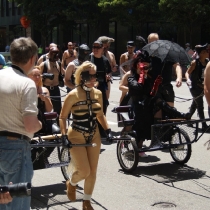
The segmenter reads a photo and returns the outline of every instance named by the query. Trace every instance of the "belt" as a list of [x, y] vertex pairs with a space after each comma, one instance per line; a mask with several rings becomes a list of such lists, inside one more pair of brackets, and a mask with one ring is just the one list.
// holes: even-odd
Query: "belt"
[[44, 85], [44, 87], [49, 88], [47, 89], [53, 90], [57, 87], [59, 87], [59, 85], [52, 86], [48, 86]]
[[0, 131], [0, 136], [15, 137], [21, 139], [23, 139], [29, 141], [31, 140], [29, 137], [21, 134], [11, 132], [5, 131]]

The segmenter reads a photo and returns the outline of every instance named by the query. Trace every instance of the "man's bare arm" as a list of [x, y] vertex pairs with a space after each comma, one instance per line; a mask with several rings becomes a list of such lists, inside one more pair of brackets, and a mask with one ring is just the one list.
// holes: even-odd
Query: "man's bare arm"
[[177, 63], [173, 65], [174, 68], [176, 72], [177, 77], [176, 82], [176, 86], [179, 87], [182, 85], [182, 69], [179, 63]]
[[62, 70], [65, 71], [64, 67], [66, 56], [66, 52], [65, 50], [62, 57], [61, 66]]
[[127, 82], [128, 77], [131, 73], [129, 70], [122, 78], [121, 82], [120, 80], [119, 90], [121, 90], [123, 92], [128, 92], [128, 80]]
[[38, 67], [43, 61], [43, 55], [38, 59], [37, 63]]
[[71, 89], [74, 89], [75, 87], [76, 86], [72, 83], [71, 78], [72, 74], [74, 73], [75, 67], [74, 63], [70, 62], [67, 67], [66, 70], [64, 80], [65, 85]]

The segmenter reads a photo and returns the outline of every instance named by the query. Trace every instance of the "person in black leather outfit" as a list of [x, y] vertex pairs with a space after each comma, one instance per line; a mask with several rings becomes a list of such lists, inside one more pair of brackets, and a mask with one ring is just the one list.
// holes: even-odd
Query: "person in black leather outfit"
[[[203, 81], [204, 83], [204, 71], [207, 63], [205, 59], [209, 57], [208, 44], [202, 45], [204, 46], [199, 45], [195, 46], [196, 51], [199, 57], [195, 60], [192, 61], [190, 66], [185, 74], [186, 80], [186, 82], [190, 90], [192, 97], [193, 95], [193, 100], [190, 109], [191, 117], [195, 112], [197, 108], [198, 115], [200, 119], [205, 119], [204, 110], [203, 100], [204, 92]], [[202, 124], [202, 131], [206, 131], [208, 127], [205, 121]]]
[[137, 143], [140, 149], [141, 148], [144, 140], [147, 139], [151, 139], [151, 126], [154, 122], [154, 114], [161, 109], [166, 113], [168, 117], [173, 118], [180, 118], [189, 119], [189, 114], [179, 113], [175, 108], [170, 106], [156, 94], [158, 90], [158, 85], [161, 84], [162, 78], [157, 78], [154, 83], [150, 75], [151, 65], [151, 61], [148, 53], [143, 51], [136, 56], [133, 61], [132, 69], [131, 70], [132, 74], [128, 78], [129, 95], [132, 99], [132, 104], [134, 112], [134, 120], [135, 120], [133, 128], [136, 132], [137, 136]]

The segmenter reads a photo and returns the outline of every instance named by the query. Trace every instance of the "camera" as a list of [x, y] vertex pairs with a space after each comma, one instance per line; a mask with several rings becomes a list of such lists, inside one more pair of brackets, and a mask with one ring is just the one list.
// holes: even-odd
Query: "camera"
[[0, 193], [2, 193], [9, 192], [12, 197], [14, 196], [19, 197], [26, 196], [30, 196], [31, 194], [31, 183], [16, 183], [18, 184], [5, 185], [1, 185], [0, 188]]
[[54, 78], [54, 74], [50, 73], [43, 73], [42, 76], [43, 81], [44, 79], [48, 79], [53, 80]]

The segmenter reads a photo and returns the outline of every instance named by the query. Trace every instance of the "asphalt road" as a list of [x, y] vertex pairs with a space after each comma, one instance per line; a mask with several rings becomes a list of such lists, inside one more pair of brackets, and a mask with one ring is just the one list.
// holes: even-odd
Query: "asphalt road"
[[[96, 184], [92, 199], [92, 204], [95, 210], [143, 210], [164, 209], [197, 210], [199, 209], [204, 210], [209, 209], [210, 201], [210, 153], [204, 145], [209, 138], [209, 134], [204, 134], [197, 143], [192, 144], [192, 154], [188, 163], [183, 166], [175, 164], [171, 157], [169, 152], [165, 150], [161, 151], [148, 152], [149, 158], [139, 158], [139, 163], [137, 169], [131, 174], [125, 174], [121, 169], [116, 157], [116, 142], [110, 145], [103, 141], [99, 164]], [[39, 170], [34, 171], [32, 195], [31, 209], [48, 209], [65, 210], [82, 209], [83, 186], [83, 182], [79, 183], [79, 189], [77, 189], [77, 202], [71, 202], [67, 199], [65, 184], [60, 168], [53, 168], [49, 169]], [[119, 98], [121, 93], [118, 89], [119, 80], [116, 77], [113, 83], [107, 115], [107, 119], [114, 134], [117, 135], [121, 129], [117, 127], [116, 115], [111, 112], [111, 109], [118, 104]], [[179, 111], [186, 112], [192, 101], [182, 102], [186, 99], [192, 99], [185, 83], [179, 88], [174, 88], [176, 97], [185, 98], [183, 99], [176, 98], [175, 106]], [[205, 116], [208, 117], [206, 101], [205, 103]], [[197, 113], [192, 117], [197, 120]]]

